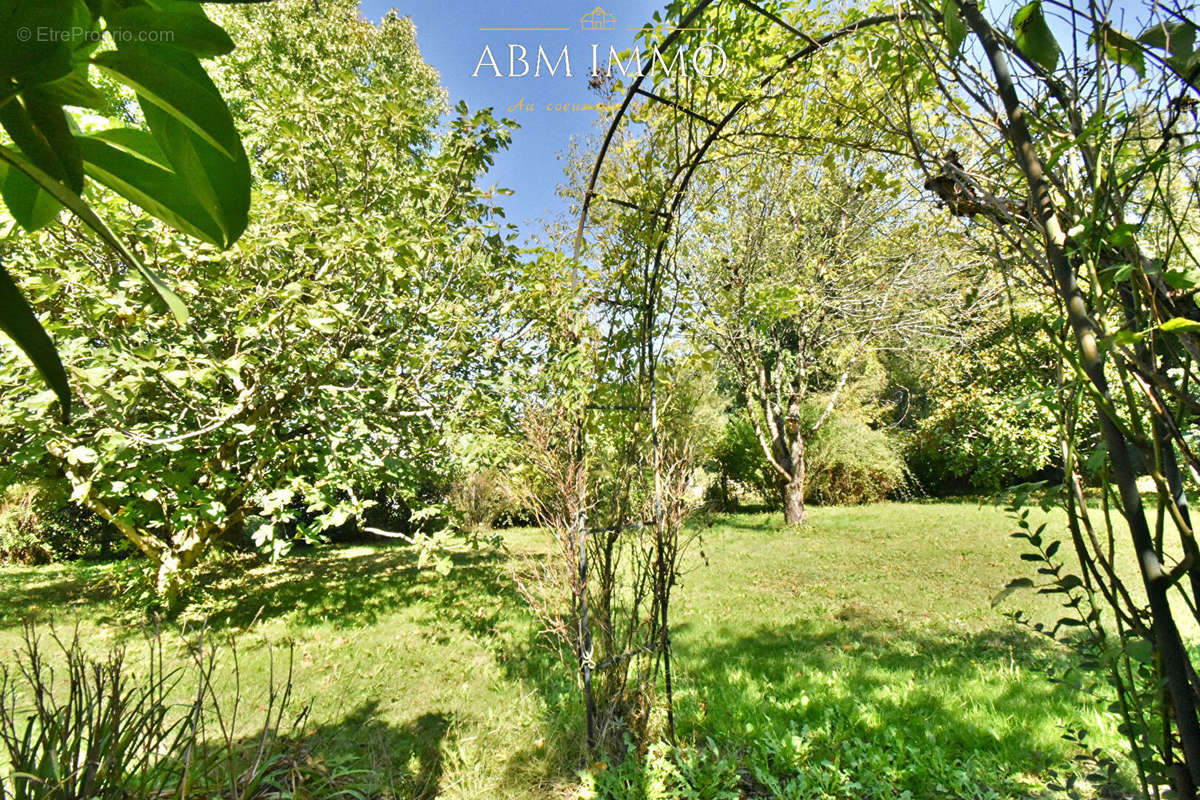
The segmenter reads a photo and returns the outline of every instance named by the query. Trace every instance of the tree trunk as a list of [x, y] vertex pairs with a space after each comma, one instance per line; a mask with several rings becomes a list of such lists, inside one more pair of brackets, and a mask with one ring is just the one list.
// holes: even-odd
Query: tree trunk
[[802, 524], [806, 521], [805, 501], [804, 503], [806, 476], [806, 444], [804, 436], [799, 431], [795, 431], [793, 440], [787, 454], [787, 461], [790, 468], [790, 478], [785, 482], [783, 491], [784, 501], [785, 523], [790, 524]]
[[784, 501], [785, 523], [790, 524], [800, 524], [805, 521], [806, 515], [804, 501], [804, 482], [803, 475], [801, 472], [784, 485]]

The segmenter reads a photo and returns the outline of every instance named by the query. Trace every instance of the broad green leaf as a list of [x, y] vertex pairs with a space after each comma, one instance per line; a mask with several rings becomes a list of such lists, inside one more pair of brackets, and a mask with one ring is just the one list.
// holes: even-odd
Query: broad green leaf
[[227, 247], [239, 237], [247, 225], [250, 199], [250, 178], [249, 163], [227, 107], [197, 59], [190, 53], [168, 46], [132, 45], [96, 57], [97, 62], [120, 73], [126, 82], [139, 90], [138, 99], [151, 132], [169, 161], [173, 172], [180, 177], [191, 193], [221, 228], [220, 244]]
[[189, 51], [199, 57], [206, 57], [226, 54], [233, 50], [234, 44], [226, 32], [204, 15], [200, 6], [194, 3], [171, 4], [185, 7], [160, 10], [144, 6], [133, 6], [106, 18], [110, 28], [126, 41], [152, 41], [151, 36], [158, 36], [161, 43], [173, 45]]
[[1183, 332], [1192, 333], [1200, 331], [1200, 322], [1195, 321], [1179, 317], [1175, 317], [1162, 323], [1159, 328], [1164, 332], [1173, 333], [1179, 333]]
[[1113, 268], [1110, 274], [1112, 283], [1120, 283], [1129, 279], [1133, 274], [1135, 268], [1133, 264], [1127, 263], [1122, 263]]
[[952, 60], [959, 54], [967, 33], [967, 29], [959, 10], [957, 0], [944, 0], [943, 9], [943, 28], [950, 47], [950, 56]]
[[1119, 330], [1110, 337], [1114, 344], [1129, 346], [1134, 345], [1141, 341], [1145, 338], [1146, 333], [1127, 330]]
[[1044, 18], [1040, 0], [1034, 0], [1017, 11], [1012, 20], [1015, 42], [1021, 53], [1048, 71], [1052, 71], [1057, 65], [1061, 51]]
[[83, 172], [81, 158], [65, 112], [61, 104], [39, 89], [35, 89], [24, 93], [23, 97], [28, 114], [36, 128], [53, 150], [66, 175], [66, 185], [74, 192], [81, 193], [83, 189]]
[[87, 137], [79, 137], [78, 144], [88, 175], [179, 231], [218, 246], [226, 245], [223, 229], [191, 192], [187, 184], [169, 168], [168, 160], [152, 135], [144, 131], [130, 128], [118, 128]]
[[5, 269], [0, 265], [0, 328], [31, 361], [61, 402], [64, 421], [68, 420], [71, 412], [71, 396], [67, 376], [52, 341], [41, 325], [33, 311]]
[[74, 186], [70, 170], [64, 160], [64, 156], [59, 153], [36, 123], [26, 103], [26, 98], [19, 97], [12, 99], [0, 107], [0, 124], [9, 135], [16, 146], [30, 161], [57, 180], [66, 184], [77, 193], [82, 189]]
[[41, 86], [42, 92], [62, 105], [84, 108], [99, 108], [104, 102], [106, 97], [86, 79], [86, 65], [79, 70], [75, 71], [64, 77]]
[[16, 151], [0, 145], [0, 162], [5, 162], [11, 167], [21, 171], [55, 199], [74, 213], [112, 249], [139, 272], [152, 285], [176, 318], [181, 324], [187, 321], [187, 310], [181, 299], [121, 241], [94, 212], [88, 204]]
[[156, 141], [166, 155], [174, 171], [184, 182], [193, 196], [220, 227], [223, 235], [220, 244], [225, 248], [237, 240], [248, 224], [250, 201], [250, 166], [240, 142], [236, 142], [238, 157], [232, 161], [194, 134], [175, 118], [153, 105], [143, 105], [143, 111]]
[[[239, 137], [228, 109], [215, 86], [196, 57], [186, 51], [167, 45], [133, 43], [120, 45], [117, 50], [100, 53], [93, 60], [96, 65], [137, 92], [149, 123], [148, 103], [191, 131], [228, 159], [235, 160], [243, 154]], [[164, 149], [170, 154], [170, 148], [163, 144]]]
[[1162, 22], [1147, 29], [1138, 38], [1139, 42], [1168, 52], [1173, 56], [1185, 59], [1190, 58], [1194, 52], [1196, 29], [1190, 22]]
[[1126, 649], [1128, 656], [1134, 660], [1144, 664], [1154, 664], [1154, 659], [1153, 648], [1150, 642], [1145, 639], [1139, 638], [1133, 640], [1127, 644]]
[[89, 447], [82, 445], [77, 445], [65, 453], [65, 457], [68, 463], [73, 464], [92, 464], [97, 462], [99, 457], [95, 450]]
[[1094, 31], [1090, 40], [1093, 45], [1099, 43], [1102, 53], [1110, 59], [1119, 64], [1131, 67], [1142, 78], [1145, 74], [1145, 66], [1143, 50], [1143, 46], [1126, 34], [1105, 23]]
[[[12, 78], [20, 80], [48, 69], [58, 69], [60, 65], [70, 63], [70, 49], [67, 40], [74, 21], [76, 0], [0, 0], [0, 78]], [[52, 80], [60, 76], [43, 72]], [[39, 35], [39, 32], [48, 32], [54, 35]]]
[[1162, 273], [1163, 280], [1171, 288], [1177, 290], [1190, 290], [1200, 288], [1200, 269], [1191, 269], [1171, 268]]
[[0, 160], [0, 194], [9, 213], [23, 229], [33, 232], [40, 229], [51, 222], [62, 208], [62, 204], [55, 200], [53, 196], [39, 187], [27, 174]]

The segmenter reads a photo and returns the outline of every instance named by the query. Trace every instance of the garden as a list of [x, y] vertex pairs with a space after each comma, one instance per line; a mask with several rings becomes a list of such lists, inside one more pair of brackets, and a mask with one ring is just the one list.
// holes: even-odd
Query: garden
[[583, 10], [582, 33], [616, 37], [605, 61], [523, 48], [521, 75], [572, 82], [584, 122], [558, 154], [557, 211], [539, 220], [512, 220], [514, 190], [496, 184], [506, 156], [547, 135], [505, 103], [469, 105], [426, 53], [443, 54], [403, 7], [375, 16], [356, 0], [0, 0], [0, 763], [0, 800], [356, 798], [838, 799], [1195, 798], [1200, 791], [1200, 556], [1188, 506], [1200, 485], [1200, 304], [1199, 56], [1194, 8], [1158, 0], [1135, 8], [1045, 0], [995, 6], [964, 0], [886, 4], [672, 0], [623, 33], [605, 9]]

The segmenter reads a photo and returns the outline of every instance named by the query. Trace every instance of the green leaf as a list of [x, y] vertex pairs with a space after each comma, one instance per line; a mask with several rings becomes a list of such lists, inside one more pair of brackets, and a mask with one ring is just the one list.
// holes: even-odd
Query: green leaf
[[1057, 65], [1061, 51], [1044, 18], [1040, 0], [1034, 0], [1017, 11], [1013, 18], [1012, 23], [1016, 45], [1021, 53], [1047, 71], [1052, 71]]
[[[97, 66], [137, 92], [144, 112], [149, 103], [191, 131], [231, 161], [244, 156], [239, 137], [228, 109], [215, 86], [196, 57], [182, 49], [160, 44], [129, 43], [120, 45], [117, 50], [100, 53], [92, 60]], [[164, 150], [171, 150], [164, 144]]]
[[1179, 317], [1176, 317], [1162, 323], [1159, 327], [1163, 332], [1172, 333], [1181, 333], [1183, 332], [1192, 333], [1200, 331], [1200, 322], [1195, 321]]
[[27, 302], [5, 269], [0, 265], [0, 327], [37, 368], [43, 379], [59, 398], [62, 408], [64, 422], [68, 420], [71, 412], [71, 396], [67, 376], [53, 343]]
[[1138, 37], [1139, 42], [1168, 52], [1173, 56], [1185, 59], [1190, 58], [1194, 52], [1196, 29], [1190, 22], [1164, 22], [1151, 26]]
[[1145, 67], [1143, 47], [1140, 43], [1128, 35], [1114, 28], [1107, 23], [1103, 23], [1095, 30], [1090, 38], [1089, 43], [1094, 45], [1099, 42], [1101, 51], [1106, 57], [1123, 66], [1129, 66], [1142, 78], [1145, 74]]
[[81, 193], [83, 188], [83, 172], [81, 159], [66, 114], [61, 104], [39, 89], [26, 91], [22, 96], [31, 121], [53, 150], [66, 176], [66, 185], [74, 192]]
[[1152, 665], [1154, 661], [1153, 647], [1148, 640], [1139, 638], [1126, 645], [1126, 652], [1129, 657], [1134, 660], [1144, 664]]
[[91, 136], [77, 138], [87, 174], [98, 182], [110, 188], [157, 218], [183, 233], [219, 246], [226, 244], [223, 228], [194, 196], [185, 182], [170, 169], [169, 162], [152, 135], [144, 131], [130, 128], [117, 128]]
[[49, 193], [40, 188], [27, 174], [0, 160], [0, 194], [10, 214], [23, 229], [32, 232], [40, 229], [54, 220], [62, 205]]
[[174, 118], [152, 105], [142, 107], [155, 139], [167, 157], [174, 171], [185, 183], [193, 196], [219, 225], [223, 234], [220, 246], [227, 247], [238, 239], [248, 224], [250, 201], [250, 169], [247, 157], [237, 141], [238, 158], [232, 161], [195, 135]]
[[39, 127], [27, 103], [26, 98], [17, 97], [0, 106], [0, 124], [9, 135], [18, 149], [37, 166], [57, 180], [67, 184], [77, 193], [81, 190], [81, 186], [77, 188], [73, 184], [71, 172], [64, 160], [64, 155], [58, 152], [45, 133]]
[[[46, 80], [60, 77], [45, 71], [66, 63], [69, 72], [70, 50], [67, 39], [74, 20], [75, 0], [5, 0], [0, 6], [0, 78], [13, 78], [19, 81], [28, 76], [41, 73]], [[37, 35], [40, 30], [54, 35]]]
[[92, 464], [98, 462], [98, 454], [92, 448], [82, 445], [77, 445], [65, 453], [65, 459], [70, 464]]
[[42, 85], [41, 89], [46, 95], [62, 105], [84, 108], [99, 108], [105, 101], [105, 96], [94, 86], [89, 82], [86, 75], [87, 68], [86, 65], [66, 76]]
[[950, 46], [950, 56], [953, 60], [959, 53], [967, 32], [966, 26], [961, 16], [957, 0], [944, 0], [943, 7], [943, 29]]
[[109, 27], [121, 41], [156, 41], [182, 48], [201, 58], [226, 54], [234, 50], [234, 43], [225, 31], [206, 17], [198, 3], [173, 3], [168, 10], [160, 10], [144, 6], [134, 6], [107, 17]]
[[230, 246], [247, 226], [250, 200], [250, 174], [249, 163], [227, 107], [198, 60], [190, 53], [168, 46], [130, 45], [96, 57], [109, 69], [119, 72], [123, 80], [138, 89], [139, 102], [151, 132], [170, 163], [172, 171], [182, 179], [191, 193], [221, 229], [220, 246]]
[[1146, 333], [1127, 330], [1127, 329], [1117, 331], [1111, 337], [1112, 342], [1119, 345], [1130, 346], [1137, 344], [1145, 338]]
[[9, 166], [21, 171], [55, 199], [74, 213], [110, 247], [149, 282], [181, 324], [187, 321], [187, 310], [180, 298], [122, 242], [81, 198], [26, 159], [21, 154], [0, 145], [0, 162], [6, 162]]
[[1190, 269], [1170, 268], [1162, 273], [1163, 280], [1171, 288], [1177, 290], [1188, 290], [1200, 288], [1200, 269]]

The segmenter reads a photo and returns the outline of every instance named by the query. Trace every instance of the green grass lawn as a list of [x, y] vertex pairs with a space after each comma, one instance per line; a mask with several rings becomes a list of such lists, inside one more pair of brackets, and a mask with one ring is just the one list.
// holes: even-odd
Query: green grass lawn
[[[1065, 653], [1009, 622], [989, 601], [1008, 579], [1029, 572], [1004, 511], [971, 503], [931, 502], [812, 510], [811, 524], [791, 531], [774, 515], [721, 516], [703, 535], [704, 561], [693, 547], [674, 605], [679, 729], [685, 752], [675, 766], [650, 764], [643, 770], [592, 765], [600, 786], [651, 780], [672, 768], [716, 783], [737, 781], [747, 796], [818, 797], [1042, 797], [1049, 770], [1068, 768], [1075, 749], [1062, 738], [1063, 726], [1089, 729], [1093, 743], [1115, 749], [1114, 721], [1094, 699], [1046, 679], [1045, 668], [1062, 663]], [[394, 797], [487, 798], [568, 797], [578, 795], [581, 716], [570, 673], [545, 646], [510, 584], [511, 558], [495, 551], [459, 556], [449, 578], [418, 570], [405, 548], [356, 546], [318, 550], [266, 566], [243, 558], [208, 570], [181, 625], [205, 619], [213, 632], [229, 632], [238, 644], [242, 681], [251, 702], [264, 691], [269, 652], [293, 647], [296, 696], [313, 707], [304, 731], [322, 757], [370, 766], [379, 789]], [[109, 564], [0, 569], [0, 646], [7, 654], [20, 643], [21, 621], [28, 614], [78, 632], [92, 649], [123, 639], [136, 650], [139, 621], [115, 596], [122, 568]], [[1049, 599], [1018, 595], [1007, 602], [1048, 620], [1058, 617]], [[540, 546], [539, 531], [508, 532], [508, 547], [523, 551]]]

